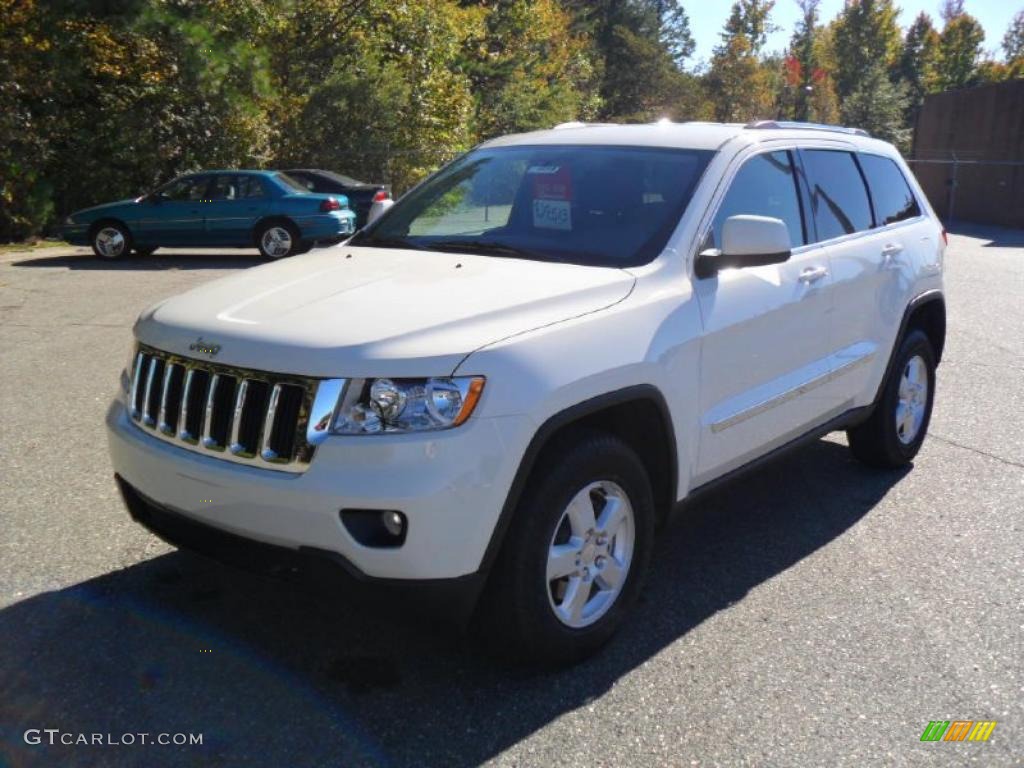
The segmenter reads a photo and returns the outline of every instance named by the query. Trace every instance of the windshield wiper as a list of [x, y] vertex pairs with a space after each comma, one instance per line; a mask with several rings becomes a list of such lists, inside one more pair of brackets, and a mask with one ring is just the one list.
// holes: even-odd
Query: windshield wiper
[[558, 261], [560, 260], [545, 253], [490, 241], [472, 240], [442, 240], [428, 242], [423, 247], [431, 250], [463, 252], [504, 257], [549, 261]]

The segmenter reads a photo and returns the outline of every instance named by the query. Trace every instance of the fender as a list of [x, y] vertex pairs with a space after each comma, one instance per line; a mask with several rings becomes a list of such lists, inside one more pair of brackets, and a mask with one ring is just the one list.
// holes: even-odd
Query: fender
[[655, 385], [640, 384], [599, 395], [571, 406], [547, 419], [534, 434], [524, 453], [482, 559], [478, 573], [489, 571], [497, 557], [516, 508], [539, 455], [550, 439], [558, 430], [590, 415], [614, 406], [633, 401], [648, 401], [656, 406], [666, 427], [670, 453], [669, 466], [672, 497], [669, 503], [674, 503], [679, 471], [674, 427], [665, 397]]
[[[886, 383], [889, 379], [895, 364], [896, 355], [902, 342], [905, 337], [911, 317], [916, 310], [929, 303], [936, 302], [941, 303], [945, 315], [945, 304], [943, 291], [939, 289], [931, 289], [918, 295], [911, 300], [905, 309], [895, 341], [891, 350], [884, 374], [880, 382], [872, 402], [872, 408], [879, 402]], [[935, 350], [936, 356], [936, 364], [938, 364], [942, 352], [941, 348]]]

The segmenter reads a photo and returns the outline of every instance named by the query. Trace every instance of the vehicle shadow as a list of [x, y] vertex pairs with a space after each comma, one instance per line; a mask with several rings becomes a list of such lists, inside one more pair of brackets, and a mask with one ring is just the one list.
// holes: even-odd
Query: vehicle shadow
[[37, 268], [63, 268], [75, 270], [100, 271], [163, 271], [173, 269], [181, 270], [232, 269], [244, 268], [269, 262], [257, 252], [248, 250], [226, 253], [223, 249], [210, 254], [199, 251], [159, 252], [147, 257], [132, 256], [114, 261], [99, 260], [90, 252], [84, 250], [80, 253], [28, 258], [10, 262], [11, 266]]
[[[575, 668], [549, 673], [530, 672], [490, 658], [472, 639], [439, 632], [428, 621], [394, 618], [386, 605], [368, 605], [350, 597], [318, 598], [181, 553], [166, 554], [63, 590], [38, 595], [0, 611], [1, 728], [0, 764], [324, 766], [328, 765], [473, 766], [490, 759], [566, 713], [589, 704], [622, 677], [754, 589], [836, 539], [869, 513], [904, 473], [871, 471], [854, 462], [842, 444], [824, 439], [704, 499], [675, 518], [661, 534], [652, 572], [632, 620], [602, 653]], [[56, 728], [76, 734], [202, 733], [202, 746], [100, 747], [25, 744], [23, 733], [28, 728]]]

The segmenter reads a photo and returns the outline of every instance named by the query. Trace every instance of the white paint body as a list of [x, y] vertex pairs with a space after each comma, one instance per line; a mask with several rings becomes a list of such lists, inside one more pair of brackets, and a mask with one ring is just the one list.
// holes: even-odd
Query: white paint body
[[[195, 519], [254, 539], [291, 547], [310, 546], [336, 551], [369, 576], [415, 579], [459, 577], [478, 570], [526, 448], [542, 423], [572, 405], [634, 385], [652, 385], [662, 392], [671, 416], [679, 464], [677, 498], [851, 409], [873, 403], [906, 308], [917, 295], [942, 287], [943, 230], [912, 175], [891, 145], [870, 138], [813, 130], [760, 130], [731, 125], [576, 127], [498, 139], [491, 145], [582, 144], [665, 146], [717, 150], [661, 255], [640, 268], [612, 269], [470, 255], [336, 246], [209, 283], [143, 312], [134, 330], [140, 342], [185, 357], [198, 335], [222, 345], [218, 363], [314, 377], [406, 377], [483, 375], [488, 383], [470, 421], [452, 430], [420, 434], [328, 437], [301, 475], [243, 466], [169, 445], [133, 424], [120, 397], [107, 415], [114, 470], [149, 498]], [[896, 224], [797, 248], [784, 264], [724, 270], [708, 280], [694, 277], [694, 258], [733, 176], [745, 160], [761, 152], [814, 146], [877, 154], [895, 159], [913, 188], [923, 215]], [[358, 544], [339, 521], [340, 508], [400, 509], [409, 519], [408, 539], [400, 549], [375, 549]], [[799, 275], [807, 268], [825, 270], [824, 279], [803, 283]], [[882, 253], [893, 244], [901, 246], [895, 256]]]

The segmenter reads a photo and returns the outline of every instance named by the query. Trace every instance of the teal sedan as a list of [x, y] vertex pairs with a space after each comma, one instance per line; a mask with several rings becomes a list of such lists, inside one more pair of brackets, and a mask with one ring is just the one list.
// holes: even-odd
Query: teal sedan
[[336, 242], [346, 238], [355, 231], [355, 216], [345, 196], [309, 193], [308, 189], [279, 171], [207, 171], [185, 175], [141, 197], [102, 205], [75, 212], [65, 219], [60, 233], [68, 243], [90, 246], [98, 258], [119, 259], [133, 252], [146, 257], [161, 247], [257, 248], [264, 257], [276, 259], [305, 252], [318, 243]]

